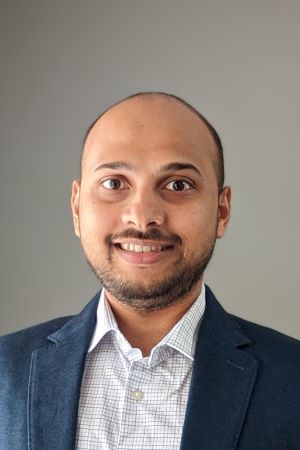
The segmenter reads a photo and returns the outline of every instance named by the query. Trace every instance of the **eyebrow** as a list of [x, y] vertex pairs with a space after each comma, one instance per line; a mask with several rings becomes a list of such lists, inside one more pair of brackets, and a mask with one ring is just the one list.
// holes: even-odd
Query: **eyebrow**
[[103, 169], [110, 169], [117, 170], [122, 169], [133, 170], [134, 168], [133, 166], [125, 162], [119, 161], [115, 161], [117, 162], [104, 163], [98, 166], [93, 170], [96, 171]]
[[[197, 167], [190, 163], [173, 162], [163, 166], [159, 169], [159, 172], [172, 171], [178, 171], [185, 170], [187, 169], [192, 170], [198, 175], [202, 177], [202, 173], [201, 172]], [[134, 166], [126, 162], [121, 161], [117, 161], [115, 162], [103, 163], [95, 168], [94, 171], [97, 171], [103, 169], [110, 169], [115, 170], [124, 169], [132, 171], [136, 168]]]
[[195, 166], [193, 164], [189, 163], [172, 162], [164, 166], [160, 169], [161, 172], [166, 171], [178, 171], [185, 170], [187, 169], [192, 170], [198, 174], [200, 176], [202, 176], [202, 174], [200, 170]]

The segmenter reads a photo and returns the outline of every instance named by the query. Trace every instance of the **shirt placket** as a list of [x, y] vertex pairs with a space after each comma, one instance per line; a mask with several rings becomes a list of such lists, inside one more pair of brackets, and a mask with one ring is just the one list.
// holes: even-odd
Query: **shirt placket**
[[152, 379], [152, 368], [146, 366], [146, 364], [141, 360], [136, 361], [131, 361], [125, 389], [125, 391], [122, 416], [120, 424], [119, 435], [117, 450], [125, 450], [137, 448], [142, 444], [143, 434], [143, 420], [145, 417], [149, 385]]

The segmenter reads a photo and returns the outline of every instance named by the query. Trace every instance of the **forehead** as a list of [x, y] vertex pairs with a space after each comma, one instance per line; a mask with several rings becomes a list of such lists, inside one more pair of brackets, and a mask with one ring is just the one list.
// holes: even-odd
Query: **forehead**
[[82, 170], [83, 174], [90, 171], [94, 165], [111, 161], [133, 159], [136, 163], [140, 161], [145, 163], [159, 161], [166, 163], [173, 159], [181, 159], [186, 162], [201, 162], [206, 161], [211, 165], [216, 166], [216, 145], [207, 127], [197, 115], [187, 107], [175, 99], [155, 97], [137, 98], [129, 99], [111, 108], [96, 122], [86, 140], [82, 162]]

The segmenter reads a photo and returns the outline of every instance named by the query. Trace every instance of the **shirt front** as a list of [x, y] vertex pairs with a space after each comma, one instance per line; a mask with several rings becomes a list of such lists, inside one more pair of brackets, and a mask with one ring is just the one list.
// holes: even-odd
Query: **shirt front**
[[81, 389], [78, 414], [76, 445], [76, 450], [179, 450], [191, 377], [196, 342], [201, 319], [205, 308], [205, 286], [203, 285], [200, 295], [187, 312], [165, 337], [152, 350], [149, 357], [143, 357], [140, 349], [132, 348], [119, 329], [117, 323], [105, 296], [104, 290], [102, 291], [97, 312], [97, 322], [86, 360]]

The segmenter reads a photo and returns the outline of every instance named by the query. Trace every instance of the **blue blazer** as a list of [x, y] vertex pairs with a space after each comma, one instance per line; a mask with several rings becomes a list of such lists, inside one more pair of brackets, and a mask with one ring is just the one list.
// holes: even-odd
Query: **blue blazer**
[[[180, 450], [300, 450], [300, 342], [277, 332], [232, 316], [225, 312], [207, 287], [207, 305], [199, 334]], [[75, 441], [79, 395], [86, 354], [94, 328], [99, 292], [78, 316], [58, 319], [0, 338], [0, 450], [71, 450], [75, 448]]]

